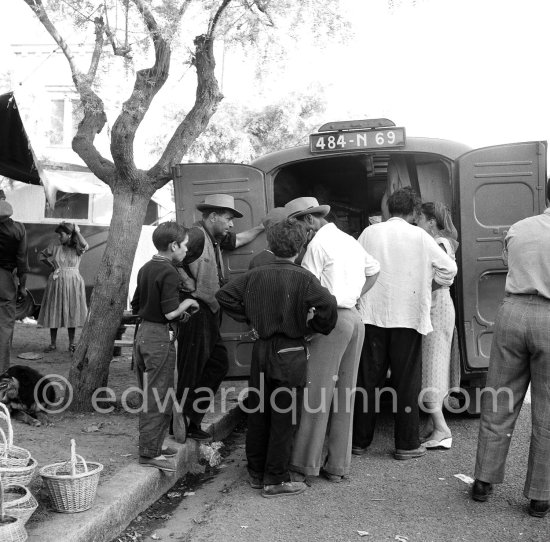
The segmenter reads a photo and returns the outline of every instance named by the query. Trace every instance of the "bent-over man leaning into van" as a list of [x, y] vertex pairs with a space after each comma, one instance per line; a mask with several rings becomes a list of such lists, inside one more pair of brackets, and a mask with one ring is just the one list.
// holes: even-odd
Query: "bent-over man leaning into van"
[[[250, 242], [265, 228], [261, 225], [237, 234], [232, 231], [234, 218], [240, 218], [244, 215], [235, 209], [234, 197], [224, 194], [214, 194], [206, 197], [204, 202], [197, 205], [197, 209], [202, 212], [202, 220], [195, 223], [189, 231], [188, 253], [183, 263], [182, 272], [186, 294], [198, 301], [201, 310], [186, 323], [180, 324], [178, 341], [177, 364], [178, 375], [177, 390], [177, 400], [183, 402], [183, 420], [186, 430], [186, 436], [199, 440], [208, 440], [212, 436], [201, 429], [201, 423], [213, 397], [228, 371], [228, 354], [220, 336], [221, 313], [215, 294], [226, 282], [222, 257], [222, 250], [233, 250]], [[178, 425], [179, 420], [175, 420], [174, 426]]]
[[383, 388], [389, 366], [396, 395], [395, 416], [395, 458], [401, 460], [419, 457], [425, 454], [426, 448], [419, 443], [419, 394], [421, 390], [421, 360], [420, 356], [421, 338], [432, 330], [430, 316], [432, 279], [444, 286], [450, 286], [457, 271], [456, 263], [444, 252], [427, 232], [412, 224], [415, 218], [418, 197], [411, 189], [399, 189], [388, 198], [389, 220], [366, 228], [358, 239], [359, 243], [380, 262], [380, 274], [378, 280], [371, 290], [360, 299], [359, 308], [365, 327], [365, 337], [357, 381], [355, 404], [352, 453], [359, 455], [365, 453], [373, 438], [375, 426], [379, 390]]
[[486, 388], [481, 399], [481, 417], [472, 498], [477, 501], [486, 501], [493, 489], [493, 484], [503, 483], [505, 464], [515, 424], [529, 385], [531, 389], [532, 429], [524, 496], [530, 500], [529, 515], [536, 517], [545, 517], [550, 507], [550, 207], [543, 214], [522, 220], [513, 225], [506, 236], [504, 255], [509, 267], [505, 287], [506, 294], [497, 315], [491, 350]]

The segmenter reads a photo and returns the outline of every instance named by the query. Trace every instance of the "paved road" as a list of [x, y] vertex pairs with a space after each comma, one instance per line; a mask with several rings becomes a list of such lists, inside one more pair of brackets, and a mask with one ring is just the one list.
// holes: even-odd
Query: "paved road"
[[497, 488], [494, 496], [486, 503], [474, 503], [469, 496], [469, 485], [454, 476], [458, 474], [473, 475], [478, 419], [458, 417], [449, 419], [454, 439], [451, 451], [433, 451], [423, 458], [403, 462], [394, 460], [391, 454], [393, 427], [391, 416], [382, 414], [377, 430], [375, 441], [365, 456], [353, 458], [350, 479], [337, 485], [316, 477], [307, 492], [299, 496], [275, 499], [264, 499], [246, 483], [243, 435], [237, 438], [231, 455], [225, 459], [220, 473], [192, 495], [185, 498], [170, 520], [147, 540], [275, 542], [301, 541], [406, 541], [411, 542], [446, 541], [550, 541], [550, 517], [539, 519], [530, 517], [526, 511], [528, 501], [522, 495], [530, 429], [530, 405], [525, 404], [512, 441], [505, 484]]

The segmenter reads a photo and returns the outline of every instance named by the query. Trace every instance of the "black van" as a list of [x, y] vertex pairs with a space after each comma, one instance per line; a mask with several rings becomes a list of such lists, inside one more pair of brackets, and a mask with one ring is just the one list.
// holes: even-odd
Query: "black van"
[[[546, 169], [547, 143], [543, 141], [515, 143], [476, 149], [452, 141], [419, 137], [407, 138], [405, 130], [387, 119], [369, 119], [360, 121], [327, 123], [310, 136], [310, 145], [281, 150], [258, 158], [251, 165], [235, 164], [181, 164], [173, 168], [177, 220], [189, 225], [201, 217], [194, 207], [209, 194], [226, 192], [235, 198], [236, 207], [245, 217], [234, 221], [238, 232], [258, 224], [268, 210], [301, 196], [313, 196], [332, 207], [333, 219], [340, 228], [356, 237], [371, 223], [385, 219], [385, 200], [398, 187], [413, 186], [425, 201], [442, 201], [450, 206], [459, 235], [460, 246], [457, 255], [458, 273], [454, 289], [462, 373], [461, 385], [469, 394], [484, 385], [490, 350], [495, 314], [503, 295], [507, 269], [502, 258], [503, 241], [509, 227], [520, 219], [541, 213], [546, 207]], [[231, 358], [230, 377], [246, 376], [249, 370], [251, 343], [247, 328], [226, 317], [221, 327]], [[265, 236], [261, 235], [252, 243], [224, 256], [229, 274], [243, 273], [247, 269], [250, 258], [265, 247]], [[477, 401], [472, 399], [470, 409], [476, 410]]]

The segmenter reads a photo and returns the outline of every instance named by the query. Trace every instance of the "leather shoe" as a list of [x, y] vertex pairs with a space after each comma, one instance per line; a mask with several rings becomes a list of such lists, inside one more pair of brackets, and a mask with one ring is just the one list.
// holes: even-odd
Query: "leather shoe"
[[187, 437], [199, 441], [206, 441], [212, 439], [212, 435], [209, 433], [203, 430], [198, 426], [192, 423], [190, 423], [187, 428]]
[[476, 479], [474, 482], [472, 489], [472, 499], [479, 502], [483, 502], [487, 501], [488, 497], [493, 493], [493, 484]]
[[367, 452], [368, 448], [368, 446], [363, 447], [357, 446], [352, 446], [352, 454], [355, 455], [363, 455]]
[[407, 460], [424, 456], [426, 454], [426, 450], [425, 446], [421, 445], [417, 449], [408, 450], [396, 449], [394, 455], [395, 459], [400, 460]]
[[333, 483], [339, 483], [343, 480], [343, 476], [341, 475], [337, 475], [330, 473], [323, 469], [320, 469], [320, 475], [329, 481]]
[[176, 456], [178, 452], [179, 451], [175, 448], [168, 446], [164, 447], [162, 447], [161, 454], [166, 457], [168, 458], [172, 458]]
[[249, 481], [251, 488], [256, 489], [262, 489], [264, 486], [263, 479], [259, 477], [254, 476], [250, 476]]
[[285, 496], [297, 495], [303, 493], [307, 488], [306, 484], [302, 482], [283, 482], [279, 484], [265, 485], [262, 492], [262, 496], [266, 498], [272, 498], [276, 497]]
[[162, 471], [172, 473], [176, 472], [176, 468], [174, 460], [161, 455], [161, 456], [155, 458], [151, 458], [142, 456], [139, 457], [139, 464], [144, 466], [155, 467]]
[[532, 499], [530, 503], [528, 511], [531, 516], [540, 518], [544, 517], [548, 512], [550, 508], [550, 501], [546, 500], [536, 500]]

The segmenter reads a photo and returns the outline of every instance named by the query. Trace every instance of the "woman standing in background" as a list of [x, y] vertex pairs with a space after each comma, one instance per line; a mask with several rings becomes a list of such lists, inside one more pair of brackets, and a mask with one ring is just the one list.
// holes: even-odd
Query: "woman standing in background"
[[[449, 392], [451, 379], [451, 349], [455, 324], [455, 309], [450, 294], [449, 287], [444, 287], [432, 282], [432, 301], [430, 314], [433, 331], [424, 336], [422, 343], [422, 385], [423, 401], [429, 412], [433, 426], [432, 432], [425, 438], [424, 445], [429, 449], [450, 449], [452, 444], [452, 436], [442, 411], [443, 401]], [[454, 226], [449, 209], [441, 202], [430, 202], [422, 204], [418, 225], [431, 235], [443, 250], [453, 258], [458, 247], [457, 232]]]
[[83, 326], [87, 315], [87, 310], [84, 281], [79, 271], [80, 260], [84, 252], [88, 249], [88, 245], [76, 224], [61, 222], [55, 230], [59, 237], [59, 244], [52, 244], [40, 253], [40, 259], [53, 270], [47, 282], [38, 319], [38, 325], [50, 328], [50, 345], [43, 351], [48, 352], [56, 351], [57, 330], [64, 327], [68, 328], [69, 344], [69, 350], [72, 354], [76, 349], [75, 338], [75, 328]]

